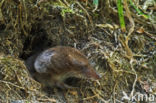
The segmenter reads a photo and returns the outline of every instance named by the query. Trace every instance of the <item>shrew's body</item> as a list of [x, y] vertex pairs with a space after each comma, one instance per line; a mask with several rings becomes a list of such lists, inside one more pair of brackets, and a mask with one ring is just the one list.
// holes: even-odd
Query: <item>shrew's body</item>
[[100, 78], [99, 76], [91, 66], [89, 63], [87, 58], [78, 50], [74, 48], [70, 47], [60, 46], [55, 46], [57, 47], [50, 48], [38, 54], [36, 54], [30, 57], [26, 60], [26, 65], [32, 76], [32, 77], [43, 85], [48, 86], [57, 86], [61, 88], [68, 87], [68, 85], [64, 83], [64, 80], [69, 77], [72, 76], [79, 75], [83, 75], [88, 78], [98, 79]]

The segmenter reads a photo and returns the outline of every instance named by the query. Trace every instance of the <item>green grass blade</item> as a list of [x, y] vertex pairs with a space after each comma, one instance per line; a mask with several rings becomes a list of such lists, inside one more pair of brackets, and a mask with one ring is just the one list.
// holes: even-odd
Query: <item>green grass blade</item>
[[119, 18], [121, 29], [124, 33], [126, 30], [124, 17], [123, 10], [122, 0], [117, 0], [117, 5]]

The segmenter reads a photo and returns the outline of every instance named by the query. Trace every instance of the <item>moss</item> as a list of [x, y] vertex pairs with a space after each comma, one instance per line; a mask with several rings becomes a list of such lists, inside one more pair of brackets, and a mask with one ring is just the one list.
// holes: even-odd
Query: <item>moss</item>
[[[33, 99], [37, 92], [40, 88], [40, 84], [36, 82], [32, 79], [28, 73], [27, 69], [25, 67], [24, 62], [18, 59], [14, 58], [10, 56], [0, 55], [0, 77], [1, 75], [0, 82], [0, 95], [1, 101], [6, 102], [10, 101], [11, 100], [18, 100], [27, 98], [29, 100]], [[6, 99], [7, 98], [9, 99]]]

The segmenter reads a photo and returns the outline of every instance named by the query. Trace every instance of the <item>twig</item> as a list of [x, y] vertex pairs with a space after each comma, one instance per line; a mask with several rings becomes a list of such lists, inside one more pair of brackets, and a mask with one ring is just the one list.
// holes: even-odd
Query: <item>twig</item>
[[132, 90], [130, 94], [130, 97], [131, 99], [134, 93], [136, 84], [138, 77], [136, 72], [133, 67], [132, 62], [133, 64], [133, 60], [132, 59], [131, 66], [133, 72], [134, 72], [136, 77], [134, 81]]
[[2, 12], [1, 8], [5, 0], [2, 0], [0, 3], [0, 21], [4, 21]]
[[45, 101], [43, 102], [49, 101], [53, 103], [56, 103], [56, 100], [52, 98], [47, 98], [49, 99], [38, 99], [38, 101]]
[[76, 4], [78, 4], [78, 5], [86, 14], [87, 15], [92, 27], [93, 27], [93, 22], [89, 14], [85, 8], [77, 1], [76, 0]]
[[155, 38], [154, 34], [151, 34], [145, 31], [144, 31], [147, 36], [156, 41], [156, 36]]
[[68, 7], [71, 5], [65, 0], [63, 0]]
[[132, 26], [131, 27], [129, 31], [127, 37], [126, 35], [125, 41], [124, 41], [120, 39], [120, 40], [122, 44], [125, 48], [127, 55], [128, 60], [129, 59], [133, 58], [133, 54], [131, 50], [128, 45], [128, 42], [132, 33], [133, 33], [135, 25], [134, 20], [133, 20], [131, 15], [130, 12], [129, 8], [128, 7], [127, 0], [124, 0], [124, 7], [126, 11], [126, 14]]
[[126, 11], [126, 15], [128, 18], [131, 24], [131, 27], [128, 33], [128, 37], [127, 38], [129, 39], [131, 34], [133, 33], [135, 25], [134, 21], [131, 15], [131, 13], [128, 6], [127, 1], [128, 0], [124, 0], [124, 7]]
[[21, 89], [25, 89], [24, 88], [14, 84], [13, 83], [1, 80], [0, 81], [2, 83], [4, 83], [8, 85], [8, 84]]
[[87, 100], [100, 96], [97, 94], [94, 95], [86, 98], [83, 98], [83, 100]]
[[117, 84], [116, 82], [113, 90], [113, 96], [114, 102], [112, 103], [116, 103], [116, 102], [115, 99], [116, 101], [115, 93], [115, 89], [117, 85]]

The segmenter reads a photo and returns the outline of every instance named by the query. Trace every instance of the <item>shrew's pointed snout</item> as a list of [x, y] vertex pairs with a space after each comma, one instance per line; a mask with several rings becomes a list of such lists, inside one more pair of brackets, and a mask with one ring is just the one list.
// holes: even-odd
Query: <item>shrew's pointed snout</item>
[[94, 79], [97, 80], [101, 78], [101, 76], [92, 68], [87, 68], [86, 70], [85, 68], [85, 73], [84, 73], [86, 77], [90, 79]]

